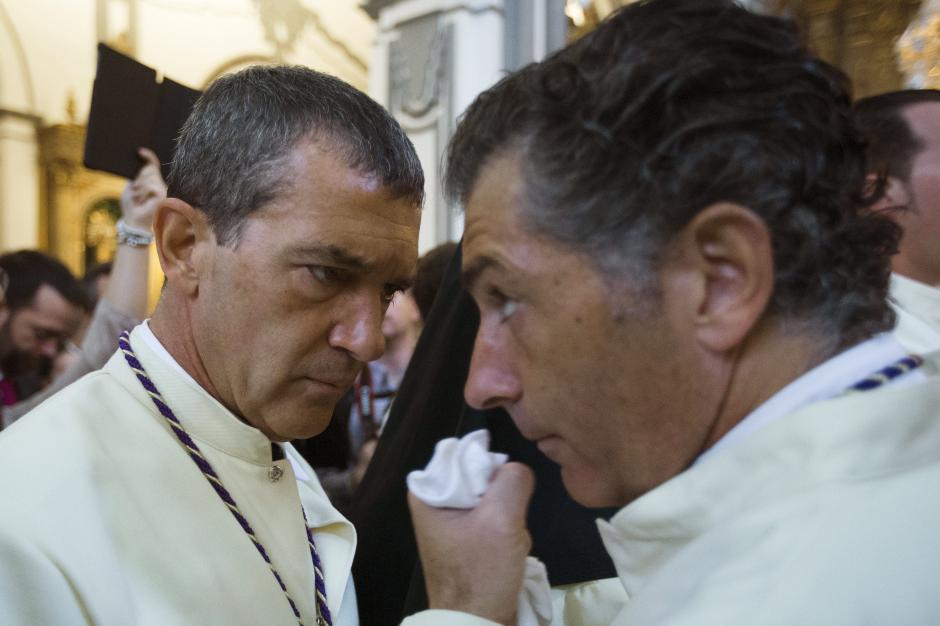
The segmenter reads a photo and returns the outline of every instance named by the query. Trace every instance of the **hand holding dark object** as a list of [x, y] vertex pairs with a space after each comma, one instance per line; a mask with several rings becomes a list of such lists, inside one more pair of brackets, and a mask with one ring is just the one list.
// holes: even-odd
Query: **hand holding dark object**
[[531, 539], [525, 525], [527, 508], [534, 488], [534, 474], [527, 466], [517, 463], [508, 463], [497, 470], [479, 506], [469, 510], [437, 508], [426, 505], [409, 492], [408, 497], [418, 548], [425, 577], [430, 608], [456, 610], [477, 615], [502, 624], [513, 624], [523, 580], [526, 559], [531, 547]]
[[143, 164], [136, 177], [127, 183], [121, 197], [120, 204], [123, 218], [126, 224], [135, 229], [149, 231], [152, 226], [154, 212], [158, 204], [167, 196], [167, 186], [162, 177], [159, 159], [153, 151], [147, 148], [140, 148], [138, 153], [142, 160]]

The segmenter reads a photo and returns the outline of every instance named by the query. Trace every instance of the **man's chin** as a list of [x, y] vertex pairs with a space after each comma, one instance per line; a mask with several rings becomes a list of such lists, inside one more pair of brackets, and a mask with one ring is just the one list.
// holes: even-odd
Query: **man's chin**
[[259, 428], [270, 440], [277, 442], [285, 442], [298, 439], [308, 439], [322, 433], [328, 426], [333, 415], [334, 405], [322, 406], [313, 407], [306, 405], [301, 409], [290, 410], [286, 411], [282, 409], [265, 420], [264, 426]]
[[39, 357], [24, 351], [13, 349], [0, 360], [0, 369], [4, 374], [5, 377], [15, 378], [21, 376], [41, 374], [44, 371], [48, 372], [51, 368], [51, 360], [43, 357]]
[[619, 508], [625, 506], [633, 498], [626, 498], [612, 485], [607, 484], [602, 476], [583, 470], [571, 470], [562, 465], [561, 472], [562, 481], [567, 492], [576, 503], [588, 508], [603, 508], [614, 507]]

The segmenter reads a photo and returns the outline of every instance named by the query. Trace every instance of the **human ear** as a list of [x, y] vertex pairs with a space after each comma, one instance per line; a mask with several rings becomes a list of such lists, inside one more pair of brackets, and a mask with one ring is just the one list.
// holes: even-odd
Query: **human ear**
[[[907, 186], [899, 178], [892, 176], [888, 176], [885, 180], [885, 184], [882, 196], [876, 202], [870, 206], [870, 210], [878, 212], [884, 212], [890, 214], [893, 212], [906, 209], [910, 203], [911, 199]], [[877, 175], [873, 174], [869, 174], [866, 179], [866, 183], [867, 189], [874, 189], [878, 181]]]
[[699, 345], [712, 352], [723, 353], [737, 348], [755, 327], [768, 306], [774, 288], [774, 269], [772, 245], [767, 227], [755, 213], [740, 205], [722, 202], [711, 205], [699, 212], [674, 240], [672, 260], [667, 262], [667, 271], [680, 279], [669, 281], [664, 273], [664, 286], [674, 285], [674, 294], [666, 294], [683, 312]]
[[153, 227], [157, 252], [162, 269], [166, 276], [168, 285], [174, 285], [188, 295], [194, 295], [198, 290], [198, 285], [201, 272], [199, 251], [206, 244], [215, 244], [214, 236], [203, 212], [176, 198], [167, 198], [155, 209]]

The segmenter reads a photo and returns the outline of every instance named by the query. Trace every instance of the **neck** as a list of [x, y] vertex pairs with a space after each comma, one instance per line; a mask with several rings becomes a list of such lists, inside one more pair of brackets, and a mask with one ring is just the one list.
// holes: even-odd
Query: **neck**
[[224, 400], [209, 376], [201, 357], [192, 331], [193, 327], [189, 310], [173, 302], [173, 297], [165, 292], [149, 321], [150, 329], [171, 356], [204, 390], [234, 413], [238, 415]]
[[895, 256], [892, 260], [892, 271], [907, 278], [932, 287], [940, 287], [940, 273], [925, 270], [915, 265], [902, 253]]
[[418, 329], [410, 329], [400, 335], [387, 340], [386, 351], [378, 361], [387, 368], [392, 382], [396, 388], [399, 385], [415, 348], [419, 333]]
[[731, 365], [724, 395], [719, 405], [717, 414], [701, 452], [707, 450], [758, 407], [783, 388], [805, 373], [839, 352], [831, 340], [808, 334], [799, 334], [781, 324], [766, 323], [750, 335], [738, 348]]

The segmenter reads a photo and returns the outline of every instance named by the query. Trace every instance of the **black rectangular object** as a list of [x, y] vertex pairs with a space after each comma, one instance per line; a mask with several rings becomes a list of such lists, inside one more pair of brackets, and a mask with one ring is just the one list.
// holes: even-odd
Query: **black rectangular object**
[[200, 93], [167, 78], [158, 83], [156, 71], [122, 54], [99, 42], [97, 71], [94, 83], [85, 146], [84, 163], [87, 168], [110, 172], [126, 178], [133, 178], [141, 167], [141, 161], [137, 154], [138, 147], [148, 147], [156, 153], [160, 160], [165, 179], [179, 132]]

